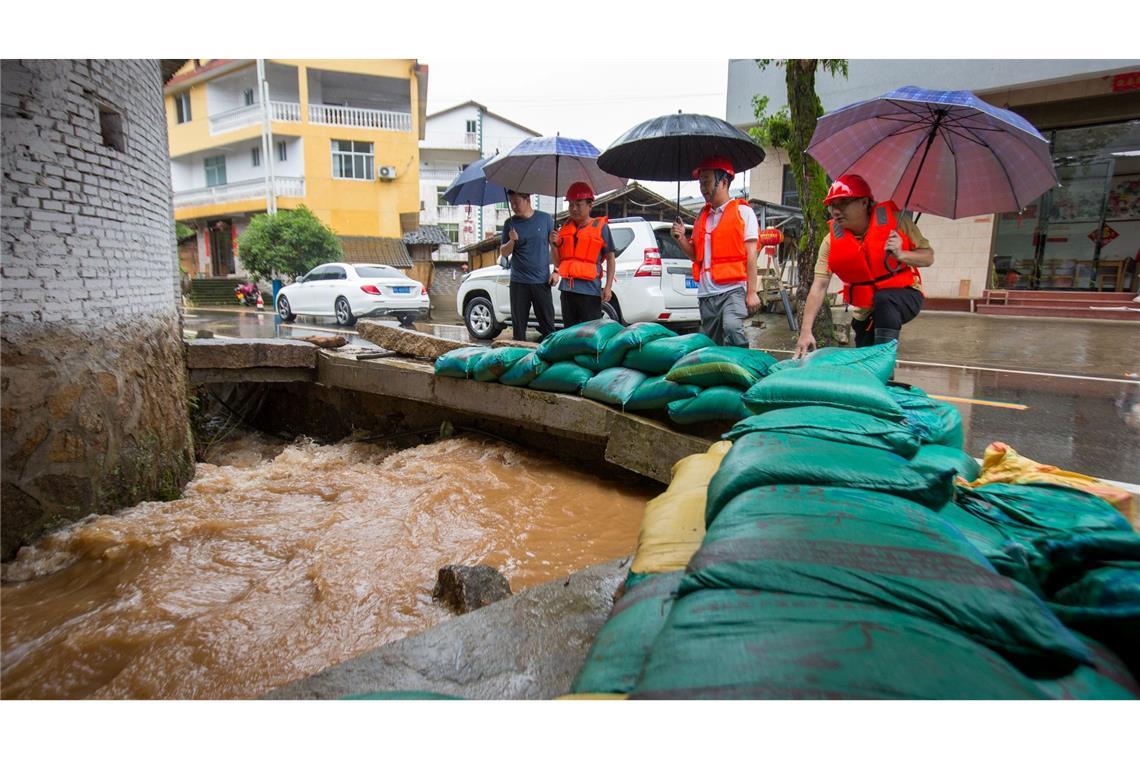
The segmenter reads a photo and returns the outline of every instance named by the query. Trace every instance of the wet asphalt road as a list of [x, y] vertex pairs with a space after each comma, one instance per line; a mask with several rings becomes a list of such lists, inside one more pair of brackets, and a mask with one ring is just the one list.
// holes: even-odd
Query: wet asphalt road
[[[1119, 370], [1120, 343], [1113, 343], [1097, 349], [1103, 357], [1075, 355], [1071, 361], [1057, 360], [1055, 370], [1027, 369], [1024, 357], [967, 354], [969, 347], [953, 356], [942, 352], [933, 357], [919, 345], [910, 355], [904, 347], [895, 379], [921, 387], [929, 394], [945, 397], [962, 413], [967, 451], [980, 458], [987, 444], [1002, 440], [1032, 459], [1102, 478], [1132, 483], [1140, 482], [1140, 378]], [[341, 334], [353, 344], [372, 347], [352, 330], [338, 327], [332, 319], [299, 317], [293, 325], [282, 323], [272, 312], [186, 310], [183, 329], [189, 338], [204, 328], [219, 337], [248, 338], [280, 338]], [[417, 328], [454, 340], [470, 340], [465, 328], [460, 325], [434, 324]], [[770, 348], [781, 359], [787, 354]]]

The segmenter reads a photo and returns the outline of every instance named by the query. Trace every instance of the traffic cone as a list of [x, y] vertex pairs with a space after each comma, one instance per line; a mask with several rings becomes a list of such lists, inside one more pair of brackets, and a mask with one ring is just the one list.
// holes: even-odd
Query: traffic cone
[[264, 310], [264, 304], [262, 296], [260, 292], [258, 292], [256, 306], [257, 310]]

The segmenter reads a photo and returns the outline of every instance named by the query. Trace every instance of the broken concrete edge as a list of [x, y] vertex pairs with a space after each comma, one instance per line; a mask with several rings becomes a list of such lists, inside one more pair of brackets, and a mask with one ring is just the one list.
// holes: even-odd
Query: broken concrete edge
[[443, 338], [377, 321], [364, 319], [357, 322], [357, 331], [362, 338], [382, 349], [390, 350], [404, 355], [433, 361], [449, 351], [472, 345], [468, 343]]
[[504, 600], [438, 624], [421, 633], [379, 647], [304, 678], [268, 692], [261, 699], [280, 700], [324, 700], [381, 692], [427, 692], [468, 699], [548, 699], [567, 694], [596, 636], [612, 610], [614, 594], [626, 577], [629, 559], [625, 558], [595, 565], [568, 576], [520, 592]]
[[312, 369], [316, 367], [317, 355], [321, 349], [309, 342], [285, 339], [243, 339], [238, 340], [210, 338], [185, 340], [187, 369], [238, 369], [275, 367]]
[[322, 385], [427, 403], [518, 425], [525, 428], [603, 448], [605, 460], [633, 472], [666, 484], [671, 480], [673, 463], [686, 456], [706, 451], [715, 440], [676, 431], [652, 420], [579, 396], [437, 376], [430, 364], [407, 359], [381, 358], [362, 362], [330, 352], [321, 352], [317, 365], [317, 381]]

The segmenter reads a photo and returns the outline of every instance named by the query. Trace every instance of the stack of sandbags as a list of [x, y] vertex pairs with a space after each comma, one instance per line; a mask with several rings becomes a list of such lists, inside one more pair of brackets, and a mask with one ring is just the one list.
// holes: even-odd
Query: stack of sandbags
[[664, 623], [684, 569], [705, 535], [705, 498], [707, 485], [732, 443], [720, 442], [712, 445], [706, 453], [684, 457], [673, 466], [673, 475], [668, 489], [648, 503], [642, 521], [635, 555], [621, 596], [616, 603], [607, 622], [599, 632], [571, 689], [574, 694], [626, 694], [633, 688], [653, 642]]

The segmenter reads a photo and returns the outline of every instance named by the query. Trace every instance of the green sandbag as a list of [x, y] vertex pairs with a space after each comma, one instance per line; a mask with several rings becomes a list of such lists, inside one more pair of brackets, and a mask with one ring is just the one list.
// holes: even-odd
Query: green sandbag
[[437, 358], [434, 364], [434, 371], [436, 375], [465, 379], [469, 378], [473, 375], [476, 363], [481, 356], [492, 349], [488, 346], [467, 346], [450, 351]]
[[642, 322], [629, 325], [621, 331], [612, 336], [606, 343], [597, 360], [597, 366], [601, 369], [620, 366], [628, 352], [659, 339], [677, 337], [677, 333], [657, 323], [649, 322]]
[[653, 575], [629, 588], [614, 606], [609, 618], [597, 634], [583, 664], [571, 687], [571, 693], [627, 693], [632, 690], [648, 656], [652, 643], [663, 626], [683, 571]]
[[1110, 649], [1093, 639], [1077, 634], [1077, 638], [1089, 649], [1093, 657], [1093, 665], [1077, 667], [1072, 673], [1057, 679], [1034, 681], [1052, 699], [1081, 700], [1128, 700], [1140, 698], [1140, 686], [1124, 664]]
[[628, 351], [622, 361], [623, 366], [639, 370], [651, 376], [666, 375], [677, 361], [692, 351], [702, 348], [714, 346], [714, 342], [701, 332], [654, 340], [638, 348]]
[[801, 367], [849, 367], [862, 369], [877, 377], [884, 384], [890, 379], [896, 365], [897, 341], [893, 340], [883, 344], [878, 344], [861, 348], [824, 347], [812, 352], [802, 359], [790, 359], [779, 362], [769, 369], [770, 373]]
[[573, 361], [595, 373], [601, 371], [602, 367], [598, 357], [586, 354], [579, 354], [572, 357]]
[[709, 387], [732, 385], [747, 389], [767, 373], [768, 368], [775, 363], [775, 359], [763, 351], [734, 346], [713, 346], [695, 350], [678, 360], [668, 372], [666, 379], [674, 382]]
[[924, 443], [935, 444], [961, 449], [964, 445], [964, 439], [961, 415], [952, 405], [930, 397], [918, 387], [907, 387], [897, 384], [886, 385], [888, 393], [903, 411], [907, 424]]
[[742, 401], [743, 390], [734, 386], [722, 386], [703, 389], [696, 397], [671, 401], [667, 407], [670, 419], [675, 423], [683, 425], [719, 421], [735, 422], [747, 416], [748, 412]]
[[746, 392], [744, 402], [753, 413], [759, 414], [775, 409], [804, 405], [820, 405], [852, 410], [901, 423], [905, 418], [903, 410], [891, 397], [886, 388], [877, 378], [862, 370], [843, 367], [805, 367], [781, 371], [763, 378]]
[[591, 371], [571, 361], [563, 361], [552, 364], [527, 386], [531, 389], [545, 391], [578, 394], [587, 382], [594, 375]]
[[684, 385], [667, 381], [664, 376], [648, 377], [636, 390], [625, 406], [626, 411], [637, 411], [660, 410], [666, 409], [669, 403], [677, 400], [694, 398], [703, 390], [699, 387], [694, 385]]
[[922, 618], [869, 605], [784, 594], [733, 589], [700, 591], [675, 600], [664, 627], [656, 639], [630, 699], [1044, 699], [1045, 693], [997, 653], [947, 627]]
[[912, 459], [911, 464], [915, 467], [933, 467], [939, 470], [949, 467], [955, 470], [958, 476], [969, 482], [976, 480], [981, 472], [980, 464], [961, 449], [934, 444], [930, 444], [921, 447], [919, 451]]
[[638, 388], [646, 379], [646, 375], [638, 371], [623, 367], [614, 367], [603, 370], [586, 382], [582, 390], [582, 395], [587, 398], [623, 408]]
[[807, 405], [772, 410], [759, 415], [753, 415], [736, 424], [723, 438], [733, 440], [752, 432], [787, 432], [818, 439], [882, 449], [910, 459], [918, 450], [921, 444], [905, 425], [852, 410], [820, 406]]
[[572, 360], [575, 355], [582, 354], [597, 357], [610, 337], [622, 331], [622, 325], [618, 322], [603, 318], [582, 323], [551, 333], [543, 339], [537, 350], [538, 356], [549, 363]]
[[482, 382], [495, 382], [506, 373], [520, 360], [534, 351], [523, 347], [499, 347], [491, 350], [481, 355], [475, 365], [473, 376], [475, 380]]
[[530, 351], [516, 362], [508, 371], [498, 379], [501, 384], [513, 386], [527, 386], [547, 369], [550, 365], [538, 357], [536, 351]]
[[848, 488], [813, 488], [794, 485], [752, 489], [727, 504], [708, 528], [705, 539], [688, 564], [679, 592], [682, 597], [698, 589], [749, 589], [866, 604], [927, 619], [952, 628], [1015, 661], [1060, 675], [1081, 663], [1091, 664], [1091, 655], [1031, 590], [999, 574], [954, 528], [935, 513], [901, 497]]
[[711, 525], [724, 505], [742, 493], [760, 486], [789, 484], [848, 487], [897, 495], [935, 509], [950, 501], [954, 493], [954, 471], [912, 467], [909, 460], [888, 451], [821, 440], [800, 435], [781, 433], [750, 433], [737, 439], [710, 482], [706, 508], [706, 524]]

